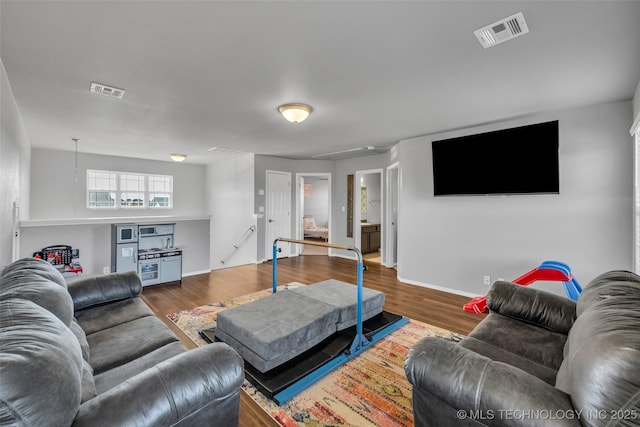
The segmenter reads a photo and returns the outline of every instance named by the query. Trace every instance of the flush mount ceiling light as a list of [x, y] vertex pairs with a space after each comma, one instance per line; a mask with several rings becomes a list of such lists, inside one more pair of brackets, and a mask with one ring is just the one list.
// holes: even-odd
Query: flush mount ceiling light
[[187, 156], [185, 154], [177, 153], [172, 153], [171, 155], [170, 153], [170, 157], [173, 161], [180, 162], [181, 162], [185, 160]]
[[299, 123], [305, 120], [313, 110], [309, 105], [300, 103], [288, 103], [290, 104], [285, 104], [278, 107], [278, 111], [283, 115], [285, 119], [294, 124]]

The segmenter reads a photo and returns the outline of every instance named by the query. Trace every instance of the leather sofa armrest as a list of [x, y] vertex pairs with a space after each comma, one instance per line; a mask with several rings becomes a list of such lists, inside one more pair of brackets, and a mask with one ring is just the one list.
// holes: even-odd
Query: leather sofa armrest
[[107, 303], [139, 296], [142, 290], [142, 285], [139, 276], [135, 271], [123, 273], [114, 273], [106, 275], [88, 277], [70, 281], [68, 283], [68, 290], [72, 298], [75, 311]]
[[579, 415], [573, 408], [570, 396], [541, 380], [519, 369], [504, 363], [494, 361], [465, 348], [437, 337], [428, 337], [422, 339], [411, 348], [405, 363], [405, 374], [414, 387], [413, 393], [418, 393], [422, 390], [437, 396], [452, 408], [456, 409], [459, 420], [468, 419], [476, 419], [485, 425], [498, 426], [529, 426], [534, 425], [581, 426]]
[[146, 370], [115, 387], [82, 404], [74, 422], [73, 426], [105, 427], [131, 425], [167, 426], [172, 425], [196, 425], [206, 419], [210, 424], [233, 425], [237, 423], [240, 387], [244, 379], [243, 360], [232, 348], [223, 343], [214, 343], [180, 354]]
[[491, 312], [539, 326], [554, 332], [567, 334], [576, 318], [576, 303], [570, 299], [537, 289], [497, 280], [493, 285], [487, 295], [487, 306]]

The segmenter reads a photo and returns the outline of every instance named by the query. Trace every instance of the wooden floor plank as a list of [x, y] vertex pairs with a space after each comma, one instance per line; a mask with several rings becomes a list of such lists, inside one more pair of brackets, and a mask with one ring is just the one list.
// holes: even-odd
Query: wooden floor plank
[[[260, 290], [270, 288], [272, 284], [272, 262], [267, 262], [256, 265], [248, 265], [213, 271], [209, 273], [183, 278], [181, 286], [174, 285], [150, 287], [145, 288], [142, 297], [158, 317], [162, 319], [178, 336], [188, 348], [194, 348], [195, 344], [178, 329], [165, 315], [170, 313], [236, 297]], [[364, 260], [367, 269], [363, 274], [363, 286], [385, 292], [385, 310], [463, 334], [467, 334], [486, 316], [463, 312], [462, 307], [470, 298], [397, 281], [397, 271]], [[278, 285], [294, 281], [309, 284], [328, 279], [334, 279], [356, 284], [356, 263], [352, 260], [336, 257], [308, 255], [278, 260]], [[278, 426], [250, 397], [248, 397], [243, 391], [240, 405], [240, 426]]]

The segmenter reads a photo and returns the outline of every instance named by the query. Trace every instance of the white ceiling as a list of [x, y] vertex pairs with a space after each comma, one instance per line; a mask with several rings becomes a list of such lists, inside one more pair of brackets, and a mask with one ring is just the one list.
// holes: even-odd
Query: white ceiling
[[[163, 160], [173, 151], [188, 154], [187, 162], [206, 163], [216, 155], [207, 149], [215, 146], [292, 158], [310, 158], [314, 155], [369, 146], [386, 147], [406, 138], [487, 123], [543, 111], [630, 99], [640, 78], [640, 1], [165, 1], [0, 1], [0, 55], [32, 145], [73, 151], [73, 138], [80, 138], [79, 151]], [[522, 11], [531, 32], [488, 49], [481, 48], [472, 31]], [[285, 102], [306, 102], [316, 110], [304, 123], [294, 125], [283, 120], [276, 108]], [[122, 101], [89, 93], [91, 81], [126, 89]]]

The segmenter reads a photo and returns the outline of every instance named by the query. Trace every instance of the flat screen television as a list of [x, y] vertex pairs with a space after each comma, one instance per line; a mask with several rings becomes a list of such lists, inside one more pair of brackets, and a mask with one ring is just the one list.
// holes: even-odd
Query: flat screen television
[[432, 151], [434, 196], [471, 195], [542, 194], [559, 194], [559, 151], [558, 121], [551, 121], [542, 123], [437, 141], [432, 141]]

